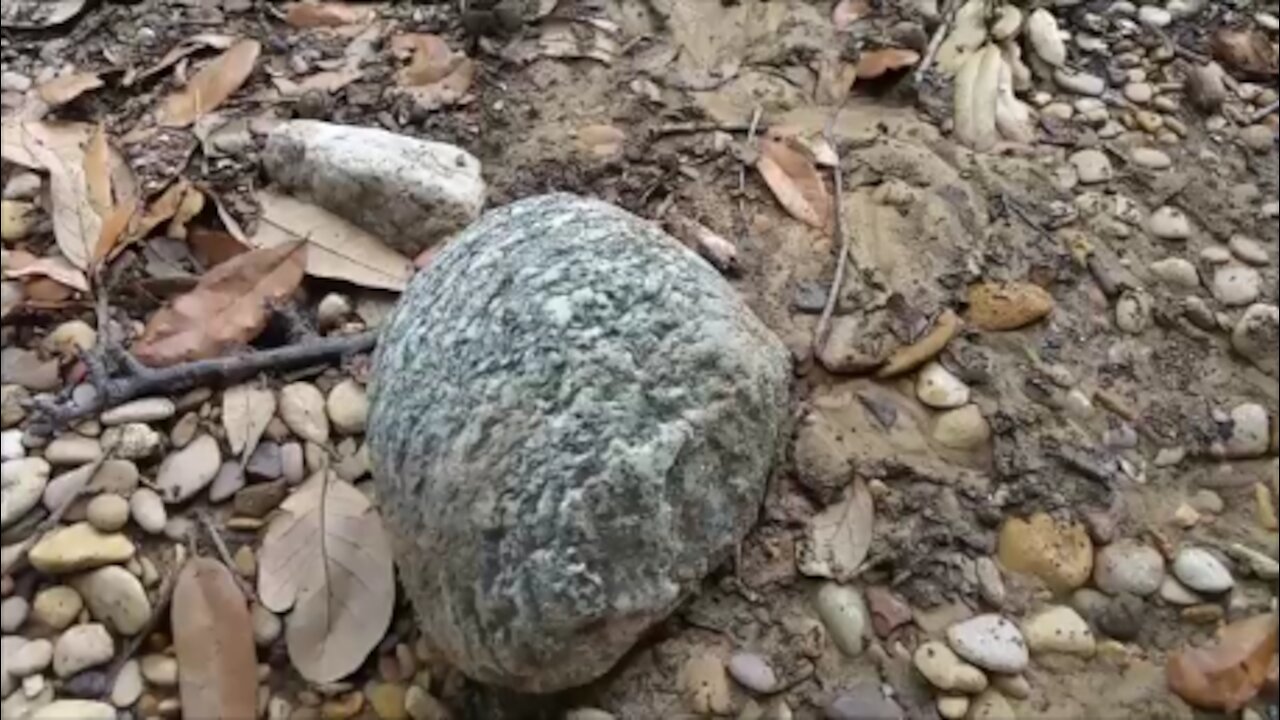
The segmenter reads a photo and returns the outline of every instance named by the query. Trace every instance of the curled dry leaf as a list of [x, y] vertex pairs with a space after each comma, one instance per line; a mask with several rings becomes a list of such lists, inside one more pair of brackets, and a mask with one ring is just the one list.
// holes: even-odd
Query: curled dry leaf
[[409, 64], [397, 72], [396, 79], [401, 91], [411, 96], [420, 107], [434, 109], [459, 103], [465, 98], [474, 79], [476, 68], [474, 62], [463, 54], [453, 52], [442, 37], [430, 34], [411, 33], [394, 36], [391, 41], [391, 48], [398, 57], [410, 56]]
[[256, 40], [241, 40], [233, 45], [217, 58], [205, 65], [188, 83], [184, 89], [166, 98], [158, 112], [159, 125], [171, 127], [187, 127], [203, 115], [215, 109], [224, 102], [242, 86], [254, 69], [261, 47]]
[[621, 55], [622, 47], [618, 39], [620, 28], [612, 22], [602, 19], [583, 18], [574, 20], [554, 19], [541, 24], [542, 29], [537, 44], [536, 56], [572, 59], [588, 59], [610, 65]]
[[364, 23], [373, 20], [375, 16], [373, 9], [366, 6], [359, 6], [338, 2], [295, 2], [288, 5], [285, 11], [285, 22], [296, 28], [334, 27]]
[[842, 500], [829, 506], [810, 520], [807, 537], [798, 550], [798, 569], [807, 576], [828, 578], [843, 582], [851, 580], [858, 575], [870, 549], [874, 527], [874, 503], [865, 482], [860, 478], [855, 478], [851, 488]]
[[301, 675], [312, 682], [333, 682], [355, 671], [382, 638], [391, 619], [395, 596], [394, 576], [390, 544], [377, 511], [354, 486], [320, 472], [309, 480], [281, 504], [281, 512], [269, 524], [259, 557], [258, 590], [262, 605], [275, 612], [292, 610], [287, 621], [286, 637], [290, 658]]
[[4, 276], [11, 279], [24, 278], [47, 278], [68, 288], [85, 293], [90, 290], [86, 275], [80, 270], [69, 263], [65, 258], [56, 255], [42, 258], [25, 258], [19, 261], [20, 257], [16, 251], [7, 255], [9, 263], [4, 269]]
[[839, 0], [832, 10], [832, 21], [837, 31], [842, 32], [847, 30], [854, 23], [861, 19], [870, 15], [872, 10], [868, 0]]
[[247, 253], [218, 266], [203, 276], [193, 290], [174, 299], [171, 304], [153, 315], [132, 351], [145, 364], [155, 367], [220, 356], [250, 342], [265, 328], [269, 315], [269, 304], [287, 298], [301, 283], [306, 260], [306, 243], [296, 241]]
[[153, 76], [172, 67], [185, 58], [203, 49], [227, 50], [237, 41], [237, 37], [229, 35], [209, 33], [202, 33], [183, 40], [173, 48], [156, 64], [141, 72], [129, 71], [122, 82], [123, 87], [127, 87]]
[[223, 393], [222, 404], [222, 420], [228, 444], [233, 453], [245, 460], [255, 450], [266, 428], [275, 414], [277, 405], [275, 395], [271, 390], [252, 383], [247, 383], [230, 387]]
[[215, 230], [197, 226], [188, 227], [187, 242], [195, 259], [205, 268], [212, 268], [248, 251], [249, 247], [235, 238], [231, 233], [220, 230]]
[[813, 160], [786, 138], [770, 131], [761, 139], [756, 167], [777, 199], [793, 217], [815, 228], [825, 228], [831, 219], [831, 200], [821, 176]]
[[996, 118], [999, 84], [1003, 60], [997, 47], [989, 45], [968, 58], [957, 74], [954, 91], [954, 131], [957, 138], [973, 149], [983, 151], [990, 149], [998, 140]]
[[864, 52], [859, 56], [856, 68], [856, 78], [861, 79], [876, 79], [889, 73], [906, 69], [915, 65], [919, 62], [921, 57], [919, 53], [913, 50], [904, 48], [884, 48]]
[[1220, 62], [1235, 69], [1249, 74], [1274, 76], [1280, 73], [1280, 52], [1277, 47], [1262, 30], [1236, 29], [1223, 27], [1213, 34], [1210, 43], [1213, 57]]
[[1215, 642], [1204, 648], [1187, 647], [1169, 655], [1166, 671], [1170, 688], [1187, 702], [1202, 709], [1232, 713], [1243, 707], [1257, 695], [1267, 681], [1267, 675], [1277, 653], [1280, 619], [1272, 612], [1232, 623], [1221, 629]]
[[[5, 159], [26, 167], [46, 171], [49, 175], [49, 190], [52, 203], [51, 212], [55, 237], [60, 251], [76, 268], [87, 269], [102, 237], [103, 224], [106, 219], [95, 206], [94, 194], [101, 203], [107, 195], [102, 186], [108, 186], [115, 205], [134, 202], [137, 193], [135, 180], [121, 156], [106, 143], [105, 135], [99, 134], [100, 142], [94, 140], [97, 126], [81, 123], [29, 122], [5, 123], [0, 135], [0, 151]], [[98, 158], [90, 160], [87, 149], [97, 148], [106, 154], [105, 164]]]
[[195, 557], [185, 564], [174, 587], [171, 615], [175, 654], [180, 668], [179, 689], [184, 716], [191, 718], [252, 718], [257, 716], [257, 660], [250, 615], [245, 599], [230, 571], [222, 564], [209, 558]]
[[309, 275], [344, 280], [364, 287], [395, 290], [402, 290], [414, 272], [409, 260], [388, 247], [380, 239], [319, 207], [273, 191], [263, 190], [255, 195], [262, 208], [257, 232], [246, 240], [249, 245], [259, 248], [273, 247], [291, 242], [304, 241], [308, 246], [306, 271]]
[[37, 90], [40, 99], [53, 108], [67, 104], [85, 93], [102, 87], [104, 83], [96, 73], [85, 72], [64, 75], [49, 81], [39, 86]]

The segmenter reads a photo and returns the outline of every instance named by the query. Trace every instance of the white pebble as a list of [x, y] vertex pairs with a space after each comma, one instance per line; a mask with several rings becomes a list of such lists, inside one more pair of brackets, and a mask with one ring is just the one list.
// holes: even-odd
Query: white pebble
[[1193, 547], [1184, 547], [1178, 551], [1173, 563], [1173, 573], [1182, 583], [1192, 590], [1209, 594], [1219, 594], [1231, 589], [1234, 585], [1234, 580], [1225, 566], [1215, 557], [1204, 549]]
[[146, 423], [163, 421], [172, 417], [176, 411], [176, 406], [170, 399], [163, 397], [150, 397], [137, 399], [110, 409], [101, 414], [100, 421], [104, 426], [119, 425], [129, 423]]
[[986, 614], [952, 625], [947, 631], [947, 640], [952, 649], [965, 660], [986, 670], [1004, 673], [1020, 673], [1027, 667], [1029, 660], [1028, 648], [1022, 634], [1014, 624], [1000, 615]]
[[102, 665], [110, 661], [114, 654], [114, 641], [104, 625], [96, 623], [73, 626], [64, 631], [55, 644], [53, 662], [54, 670], [59, 678], [67, 678], [84, 670]]
[[936, 361], [927, 364], [920, 372], [917, 378], [916, 387], [917, 396], [922, 403], [936, 409], [952, 409], [968, 404], [970, 397], [970, 389], [966, 384]]
[[1187, 240], [1191, 235], [1191, 224], [1184, 212], [1171, 206], [1162, 206], [1153, 212], [1148, 222], [1148, 228], [1152, 235], [1159, 239], [1170, 240]]
[[149, 534], [158, 534], [163, 531], [168, 520], [164, 502], [157, 493], [149, 488], [144, 487], [135, 491], [130, 498], [129, 502], [131, 515], [135, 523]]
[[775, 690], [777, 685], [777, 678], [773, 669], [767, 661], [759, 655], [753, 653], [737, 652], [731, 656], [728, 666], [728, 670], [731, 677], [742, 686], [757, 693], [769, 693]]
[[816, 601], [818, 613], [832, 639], [840, 650], [850, 657], [861, 655], [865, 647], [865, 638], [867, 627], [867, 613], [864, 601], [858, 589], [827, 581], [819, 590]]
[[1213, 294], [1218, 301], [1230, 307], [1236, 307], [1248, 305], [1257, 300], [1261, 291], [1261, 276], [1255, 268], [1239, 265], [1228, 265], [1216, 269], [1212, 285]]

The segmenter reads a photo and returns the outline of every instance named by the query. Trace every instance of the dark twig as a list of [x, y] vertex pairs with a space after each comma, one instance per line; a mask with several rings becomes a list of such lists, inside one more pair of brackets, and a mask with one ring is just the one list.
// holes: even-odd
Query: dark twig
[[34, 407], [37, 417], [33, 429], [45, 434], [81, 418], [139, 397], [180, 392], [204, 385], [234, 383], [268, 370], [288, 370], [331, 362], [345, 356], [371, 350], [377, 342], [377, 332], [369, 331], [355, 335], [321, 340], [226, 357], [194, 361], [164, 368], [151, 368], [143, 365], [125, 351], [119, 350], [126, 375], [95, 379], [97, 397], [84, 405], [67, 401], [37, 403]]
[[815, 331], [813, 349], [815, 355], [820, 354], [829, 337], [831, 320], [846, 276], [851, 236], [845, 232], [842, 215], [843, 173], [842, 162], [834, 134], [834, 127], [843, 106], [836, 108], [824, 130], [824, 136], [828, 144], [836, 154], [836, 161], [832, 170], [834, 182], [833, 215], [833, 239], [839, 243], [840, 249], [834, 278]]
[[727, 124], [712, 122], [677, 122], [662, 125], [652, 130], [652, 134], [657, 137], [672, 135], [693, 134], [708, 132], [744, 133], [745, 132], [754, 133], [754, 123], [750, 125], [737, 123]]

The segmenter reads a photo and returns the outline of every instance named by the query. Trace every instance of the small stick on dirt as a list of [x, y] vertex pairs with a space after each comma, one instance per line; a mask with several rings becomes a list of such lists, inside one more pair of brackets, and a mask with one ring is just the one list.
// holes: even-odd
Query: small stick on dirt
[[[749, 236], [749, 225], [747, 220], [745, 204], [745, 191], [747, 168], [745, 159], [740, 163], [738, 181], [738, 194], [737, 203], [738, 217], [743, 237]], [[756, 136], [763, 110], [761, 106], [757, 106], [754, 110], [748, 130], [747, 142], [748, 146], [754, 145]]]
[[655, 128], [651, 133], [657, 137], [685, 134], [694, 134], [719, 131], [729, 133], [736, 133], [751, 132], [752, 125], [738, 123], [724, 124], [707, 121], [702, 122], [686, 122], [668, 123]]
[[196, 514], [200, 522], [204, 527], [222, 562], [226, 565], [237, 585], [245, 596], [247, 600], [252, 601], [255, 596], [254, 591], [240, 575], [237, 569], [229, 549], [220, 533], [206, 512], [201, 511]]
[[21, 543], [9, 567], [0, 568], [0, 574], [9, 575], [14, 575], [26, 568], [29, 551], [47, 531], [56, 526], [61, 520], [70, 507], [82, 494], [96, 473], [106, 461], [112, 457], [113, 452], [107, 452], [91, 463], [92, 467], [85, 473], [81, 482], [73, 488], [63, 503], [56, 508], [53, 513], [39, 523], [32, 534]]
[[949, 32], [958, 8], [959, 3], [955, 0], [947, 0], [944, 9], [942, 23], [936, 28], [928, 46], [925, 55], [914, 72], [913, 83], [918, 86], [933, 63], [940, 48]]
[[835, 151], [836, 161], [832, 169], [834, 181], [833, 214], [833, 239], [840, 244], [840, 253], [837, 260], [835, 275], [815, 331], [813, 349], [815, 356], [820, 354], [829, 337], [831, 321], [846, 274], [850, 249], [850, 235], [845, 232], [842, 215], [841, 199], [843, 193], [842, 162], [834, 135], [834, 127], [842, 109], [841, 105], [833, 113], [824, 130], [824, 136], [829, 146]]
[[163, 580], [150, 616], [142, 628], [131, 637], [121, 652], [113, 661], [106, 673], [108, 695], [115, 684], [116, 678], [123, 667], [137, 652], [143, 643], [166, 615], [172, 599], [177, 580], [185, 566], [187, 559], [185, 559]]
[[355, 335], [325, 339], [234, 356], [194, 361], [163, 368], [152, 368], [142, 364], [122, 349], [116, 350], [125, 371], [124, 376], [92, 378], [98, 392], [95, 400], [82, 405], [68, 400], [38, 403], [33, 406], [37, 417], [32, 429], [45, 435], [71, 422], [136, 398], [156, 394], [170, 394], [205, 385], [234, 383], [266, 371], [287, 370], [328, 363], [348, 355], [369, 351], [376, 345], [377, 335], [375, 330]]
[[1259, 123], [1270, 115], [1280, 110], [1280, 101], [1271, 103], [1267, 106], [1260, 109], [1253, 114], [1250, 119], [1252, 123]]

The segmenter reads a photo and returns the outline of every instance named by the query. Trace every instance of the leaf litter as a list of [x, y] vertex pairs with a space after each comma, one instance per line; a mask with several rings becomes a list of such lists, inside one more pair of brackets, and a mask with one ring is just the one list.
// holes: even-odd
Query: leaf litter
[[214, 110], [231, 97], [247, 80], [255, 68], [261, 49], [260, 43], [254, 40], [240, 40], [202, 68], [190, 80], [184, 88], [165, 99], [158, 112], [157, 121], [163, 127], [187, 127], [205, 114]]
[[266, 326], [272, 303], [281, 301], [291, 295], [301, 282], [308, 248], [304, 242], [295, 241], [246, 253], [219, 265], [201, 277], [195, 289], [178, 297], [153, 315], [133, 349], [135, 356], [146, 365], [160, 367], [188, 361], [221, 356], [246, 345], [257, 337]]
[[797, 564], [803, 574], [813, 577], [822, 577], [844, 582], [854, 579], [860, 573], [872, 543], [875, 517], [873, 499], [862, 477], [856, 477], [850, 489], [842, 500], [829, 506], [812, 518], [809, 524], [806, 542], [798, 548]]
[[783, 208], [795, 218], [815, 228], [826, 228], [831, 220], [831, 198], [813, 159], [788, 138], [772, 130], [759, 140], [759, 154], [756, 164], [757, 169]]
[[228, 568], [216, 560], [197, 556], [184, 564], [174, 588], [171, 612], [175, 656], [181, 669], [179, 676], [179, 690], [184, 716], [192, 718], [251, 718], [257, 716], [258, 679], [257, 674], [257, 658], [249, 610], [244, 596]]
[[391, 620], [396, 596], [390, 543], [377, 511], [357, 488], [322, 471], [311, 478], [284, 501], [277, 516], [269, 523], [259, 556], [258, 593], [263, 606], [277, 613], [290, 612], [286, 624], [286, 640], [291, 661], [302, 676], [315, 683], [339, 680], [358, 668], [382, 638]]

